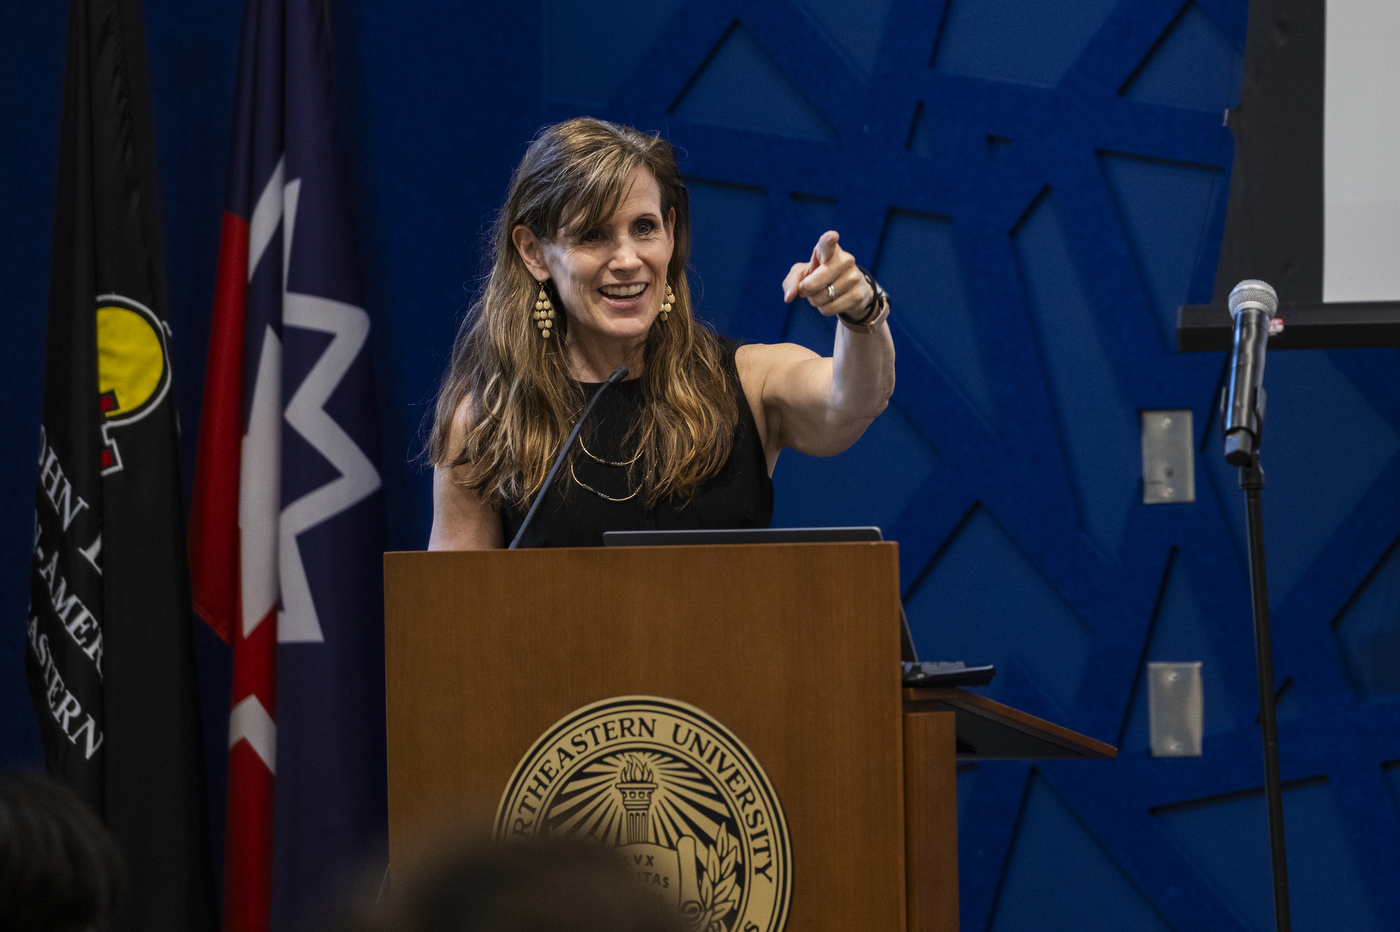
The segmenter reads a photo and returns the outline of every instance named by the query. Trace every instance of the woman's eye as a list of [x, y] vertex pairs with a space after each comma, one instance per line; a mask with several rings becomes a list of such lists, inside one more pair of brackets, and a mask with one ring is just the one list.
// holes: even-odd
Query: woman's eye
[[648, 220], [643, 220], [638, 222], [637, 227], [637, 231], [639, 235], [647, 235], [654, 231], [654, 226], [652, 222]]
[[590, 244], [599, 242], [604, 238], [602, 232], [596, 229], [586, 231], [579, 236], [579, 242]]

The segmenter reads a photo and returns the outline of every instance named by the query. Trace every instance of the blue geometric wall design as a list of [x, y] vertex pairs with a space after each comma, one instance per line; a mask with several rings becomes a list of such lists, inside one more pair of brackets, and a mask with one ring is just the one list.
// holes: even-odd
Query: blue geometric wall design
[[818, 233], [826, 232], [834, 226], [836, 214], [836, 200], [831, 198], [793, 193], [792, 197], [795, 203], [802, 208], [803, 212], [811, 223], [814, 231]]
[[[926, 483], [938, 460], [936, 453], [893, 404], [854, 446], [837, 458], [817, 459], [789, 449], [780, 455], [773, 477], [778, 486], [773, 519], [774, 527], [853, 526], [890, 527], [911, 496]], [[840, 496], [815, 498], [801, 490], [823, 488], [842, 489]], [[877, 487], [865, 481], [873, 473], [882, 476]]]
[[[1267, 859], [1265, 841], [1241, 834], [1231, 804], [1190, 808], [1261, 784], [1246, 566], [1235, 533], [1244, 505], [1212, 433], [1221, 354], [1175, 354], [1175, 307], [1210, 299], [1233, 152], [1218, 111], [1237, 98], [1245, 20], [1243, 0], [955, 1], [930, 7], [799, 0], [760, 5], [684, 2], [631, 81], [597, 115], [663, 131], [680, 147], [696, 216], [693, 283], [703, 283], [702, 313], [724, 332], [754, 341], [789, 340], [828, 353], [835, 328], [802, 301], [784, 306], [777, 285], [826, 228], [890, 287], [900, 374], [892, 407], [851, 452], [821, 461], [785, 451], [776, 470], [776, 524], [879, 523], [899, 543], [907, 609], [921, 657], [995, 661], [1000, 674], [984, 693], [1124, 747], [1118, 761], [1090, 766], [983, 762], [959, 772], [962, 928], [1053, 928], [1039, 902], [1099, 904], [1073, 927], [1248, 931], [1254, 909], [1215, 876], [1210, 859], [1247, 845]], [[1300, 851], [1293, 896], [1296, 915], [1317, 915], [1331, 900], [1309, 872], [1356, 895], [1358, 928], [1377, 916], [1400, 922], [1400, 899], [1383, 878], [1400, 873], [1400, 815], [1383, 762], [1400, 759], [1400, 698], [1371, 687], [1369, 704], [1358, 706], [1342, 645], [1383, 643], [1383, 571], [1334, 629], [1335, 620], [1400, 534], [1394, 489], [1400, 481], [1400, 400], [1387, 363], [1371, 354], [1273, 354], [1269, 358], [1265, 509], [1273, 598], [1285, 779], [1328, 778], [1322, 802], [1298, 809], [1312, 788], [1288, 793], [1303, 845], [1327, 852], [1328, 866]], [[1205, 756], [1168, 762], [1148, 755], [1143, 661], [1203, 661], [1207, 696]], [[1195, 504], [1141, 505], [1138, 410], [1188, 406], [1200, 437]], [[545, 107], [548, 120], [577, 112], [563, 103]]]
[[1007, 871], [990, 928], [991, 932], [1120, 932], [1127, 929], [1137, 932], [1170, 932], [1170, 927], [1137, 887], [1042, 778], [1032, 776]]
[[707, 65], [677, 99], [671, 110], [678, 115], [693, 120], [822, 142], [834, 141], [835, 131], [766, 52], [748, 29], [737, 22], [720, 41]]
[[[908, 597], [907, 607], [915, 640], [927, 657], [958, 657], [1004, 667], [1015, 661], [1041, 685], [1061, 710], [1073, 709], [1090, 652], [1090, 633], [1068, 605], [986, 510], [978, 507]], [[988, 694], [997, 695], [1001, 684], [996, 684]]]
[[1216, 257], [1204, 248], [1208, 242], [1208, 225], [1218, 189], [1224, 184], [1221, 171], [1211, 166], [1191, 166], [1103, 153], [1100, 159], [1113, 200], [1126, 232], [1135, 261], [1146, 286], [1166, 351], [1175, 349], [1176, 312], [1190, 293], [1203, 265], [1213, 271]]
[[[846, 526], [890, 527], [913, 495], [926, 484], [939, 460], [937, 452], [904, 415], [897, 404], [892, 404], [853, 447], [834, 458], [814, 458], [793, 450], [783, 450], [773, 475], [778, 489], [772, 524], [777, 527]], [[827, 355], [833, 342], [835, 325], [801, 300], [793, 305], [782, 340], [800, 345]], [[840, 496], [804, 494], [801, 489], [841, 489]], [[864, 479], [873, 474], [882, 476], [880, 482], [872, 485]], [[827, 202], [808, 201], [823, 207]], [[815, 224], [823, 230], [831, 224]]]
[[[1240, 821], [1262, 781], [1247, 574], [1237, 531], [1244, 506], [1232, 471], [1222, 467], [1214, 407], [1223, 354], [1175, 354], [1175, 306], [1210, 300], [1234, 148], [1219, 111], [1238, 99], [1246, 0], [937, 0], [930, 4], [834, 0], [677, 0], [663, 26], [653, 4], [624, 35], [632, 44], [604, 76], [553, 38], [561, 0], [545, 0], [542, 123], [577, 116], [583, 87], [594, 115], [661, 132], [677, 145], [691, 190], [696, 238], [691, 273], [703, 316], [725, 334], [753, 341], [789, 340], [828, 353], [835, 328], [801, 301], [785, 306], [778, 284], [827, 228], [890, 288], [899, 367], [893, 405], [851, 452], [821, 461], [785, 451], [775, 471], [777, 524], [879, 523], [899, 547], [907, 610], [922, 657], [996, 661], [999, 676], [984, 693], [1124, 748], [1118, 760], [1094, 764], [983, 762], [959, 771], [961, 913], [964, 930], [1053, 928], [1042, 904], [1096, 904], [1073, 928], [1247, 931], [1259, 927], [1257, 901], [1268, 896], [1267, 870], [1223, 881], [1216, 867], [1247, 847], [1256, 865], [1268, 856], [1263, 836]], [[1400, 534], [1400, 353], [1271, 353], [1264, 495], [1285, 780], [1288, 800], [1296, 917], [1322, 917], [1344, 890], [1353, 928], [1400, 927], [1400, 805], [1384, 763], [1400, 760], [1400, 697], [1355, 664], [1397, 626], [1390, 563], [1377, 570]], [[1144, 661], [1203, 661], [1208, 727], [1201, 759], [1159, 760], [1147, 754]], [[1189, 407], [1198, 435], [1196, 502], [1165, 507], [1141, 504], [1138, 411]]]
[[[1392, 801], [1400, 805], [1400, 761], [1391, 761], [1386, 764], [1383, 769], [1391, 793]], [[959, 785], [961, 788], [961, 780]]]
[[682, 0], [654, 0], [641, 4], [626, 0], [545, 0], [545, 33], [548, 51], [546, 56], [548, 93], [554, 97], [595, 105], [605, 105], [641, 61], [681, 5]]
[[916, 107], [906, 148], [914, 154], [927, 158], [932, 157], [934, 153], [935, 137], [935, 129], [930, 116], [925, 114], [923, 103], [919, 102]]
[[[1340, 815], [1328, 784], [1311, 780], [1306, 785], [1286, 789], [1283, 798], [1288, 850], [1291, 916], [1294, 929], [1344, 929], [1350, 932], [1377, 932], [1382, 928], [1359, 877], [1356, 853], [1347, 842]], [[1275, 928], [1266, 806], [1261, 792], [1241, 798], [1231, 797], [1162, 814], [1161, 820], [1255, 932], [1267, 932]], [[1233, 840], [1222, 845], [1221, 832]], [[1314, 896], [1299, 895], [1312, 888]]]
[[936, 67], [946, 72], [1050, 86], [1056, 84], [1116, 5], [1114, 0], [951, 0], [944, 22], [935, 61]]
[[1219, 113], [1232, 104], [1240, 81], [1243, 56], [1196, 3], [1188, 3], [1153, 53], [1125, 87], [1123, 93], [1132, 100], [1190, 108]]
[[[827, 353], [834, 328], [802, 302], [783, 306], [777, 283], [827, 227], [892, 290], [900, 377], [889, 413], [848, 454], [820, 461], [785, 452], [778, 463], [776, 523], [878, 522], [899, 543], [907, 609], [922, 657], [996, 661], [1000, 675], [985, 693], [1123, 746], [1119, 761], [1100, 765], [979, 764], [959, 772], [962, 928], [1051, 928], [1031, 908], [1043, 896], [1101, 904], [1089, 920], [1107, 928], [1254, 929], [1251, 907], [1215, 876], [1210, 859], [1248, 844], [1266, 859], [1264, 840], [1241, 834], [1230, 804], [1179, 807], [1257, 788], [1261, 781], [1247, 581], [1237, 531], [1243, 502], [1211, 432], [1221, 356], [1174, 354], [1175, 306], [1210, 299], [1233, 148], [1218, 111], [1237, 98], [1245, 13], [1242, 0], [1056, 3], [954, 0], [927, 10], [891, 3], [864, 7], [827, 0], [753, 7], [695, 0], [684, 3], [644, 61], [652, 68], [598, 115], [665, 131], [681, 148], [697, 216], [693, 274], [704, 284], [703, 312], [725, 332], [752, 340], [790, 340]], [[1400, 900], [1384, 879], [1400, 873], [1400, 813], [1382, 762], [1400, 759], [1400, 698], [1373, 687], [1360, 707], [1344, 652], [1385, 642], [1388, 568], [1370, 577], [1400, 532], [1394, 488], [1400, 483], [1400, 405], [1390, 363], [1373, 354], [1271, 354], [1265, 503], [1273, 601], [1285, 779], [1327, 777], [1324, 802], [1298, 808], [1313, 788], [1288, 793], [1303, 845], [1327, 853], [1328, 866], [1300, 852], [1293, 893], [1295, 915], [1318, 915], [1332, 900], [1309, 876], [1355, 894], [1358, 929], [1377, 916], [1400, 922]], [[1147, 754], [1143, 661], [1203, 661], [1207, 697], [1205, 757], [1157, 761]], [[1189, 406], [1200, 440], [1196, 503], [1161, 507], [1141, 505], [1138, 409]], [[563, 105], [546, 109], [549, 120], [574, 115]]]
[[1139, 480], [1140, 443], [1132, 410], [1120, 390], [1099, 326], [1052, 192], [1046, 192], [1014, 233], [1015, 252], [1052, 392], [1053, 404], [1073, 477], [1083, 526], [1108, 558], [1114, 556]]
[[864, 76], [869, 77], [876, 67], [893, 0], [801, 0], [802, 4], [815, 17], [831, 39], [856, 65]]
[[691, 273], [691, 286], [698, 314], [723, 333], [732, 332], [735, 317], [741, 313], [743, 273], [747, 268], [755, 243], [761, 232], [767, 197], [760, 189], [688, 179], [692, 225], [692, 268], [710, 272]]
[[1400, 548], [1393, 546], [1363, 587], [1334, 623], [1336, 635], [1351, 682], [1360, 699], [1373, 699], [1400, 696], [1400, 663], [1395, 662], [1400, 653]]
[[908, 324], [924, 350], [928, 352], [991, 426], [998, 422], [997, 409], [985, 361], [976, 318], [977, 310], [969, 295], [951, 220], [902, 212], [893, 212], [887, 221], [876, 271], [883, 286], [893, 295], [912, 296], [925, 305], [921, 313], [909, 315]]

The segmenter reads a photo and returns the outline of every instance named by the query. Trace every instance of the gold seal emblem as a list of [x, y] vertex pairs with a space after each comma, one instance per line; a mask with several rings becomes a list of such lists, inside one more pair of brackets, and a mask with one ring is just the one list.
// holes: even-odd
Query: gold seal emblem
[[538, 739], [517, 767], [501, 799], [495, 822], [495, 837], [504, 840], [551, 835], [582, 836], [619, 849], [643, 885], [675, 906], [693, 932], [781, 932], [786, 921], [791, 891], [791, 851], [785, 817], [771, 783], [748, 748], [723, 725], [698, 708], [677, 700], [648, 696], [623, 696], [592, 703], [561, 719]]

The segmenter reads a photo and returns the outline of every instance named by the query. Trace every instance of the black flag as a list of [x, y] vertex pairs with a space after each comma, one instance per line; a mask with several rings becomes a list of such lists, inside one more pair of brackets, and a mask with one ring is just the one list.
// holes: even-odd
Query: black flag
[[113, 832], [126, 862], [129, 882], [121, 929], [201, 930], [214, 928], [203, 795], [188, 578], [185, 552], [155, 172], [155, 159], [140, 0], [73, 0], [70, 5], [52, 261], [27, 664], [48, 767], [82, 796]]

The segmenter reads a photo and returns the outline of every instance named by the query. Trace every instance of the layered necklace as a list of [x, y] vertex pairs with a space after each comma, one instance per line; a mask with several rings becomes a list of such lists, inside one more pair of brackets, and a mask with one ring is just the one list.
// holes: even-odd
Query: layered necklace
[[[571, 460], [569, 467], [572, 479], [577, 485], [601, 499], [613, 502], [624, 502], [630, 500], [640, 493], [642, 487], [641, 483], [626, 496], [611, 496], [584, 482], [578, 478]], [[583, 453], [595, 462], [605, 466], [625, 468], [637, 462], [642, 452], [640, 447], [631, 459], [624, 461], [614, 461], [600, 457], [589, 451], [580, 435], [577, 441]]]

